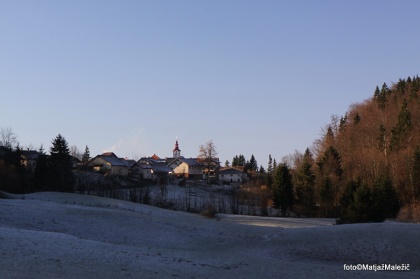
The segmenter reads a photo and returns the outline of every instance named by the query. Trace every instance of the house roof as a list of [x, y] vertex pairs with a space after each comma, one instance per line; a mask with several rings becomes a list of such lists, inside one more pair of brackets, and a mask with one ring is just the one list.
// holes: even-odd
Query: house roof
[[137, 164], [137, 162], [135, 160], [131, 159], [120, 158], [121, 161], [125, 162], [126, 165], [130, 168]]
[[40, 153], [38, 151], [32, 150], [22, 150], [20, 154], [28, 160], [35, 160], [39, 157]]
[[243, 171], [237, 169], [233, 167], [225, 167], [227, 168], [223, 168], [218, 171], [219, 174], [244, 174]]
[[90, 162], [94, 161], [96, 158], [100, 158], [104, 160], [113, 166], [128, 166], [124, 159], [122, 160], [116, 156], [113, 152], [107, 152], [100, 155], [98, 155], [94, 158], [90, 160]]
[[155, 154], [154, 154], [150, 157], [154, 160], [160, 160], [161, 158]]
[[183, 162], [190, 166], [202, 166], [204, 165], [195, 158], [185, 158], [181, 156], [182, 157], [176, 158], [167, 158], [167, 164], [168, 166], [174, 164], [175, 162], [177, 166], [181, 164]]

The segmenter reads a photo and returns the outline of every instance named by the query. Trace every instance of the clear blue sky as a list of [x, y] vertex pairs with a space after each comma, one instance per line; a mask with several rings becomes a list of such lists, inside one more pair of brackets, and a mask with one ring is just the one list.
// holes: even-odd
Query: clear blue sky
[[197, 156], [199, 146], [212, 139], [223, 162], [242, 153], [248, 160], [253, 153], [259, 163], [266, 167], [269, 153], [278, 160], [296, 150], [303, 151], [319, 138], [321, 130], [330, 120], [330, 115], [343, 115], [351, 104], [371, 97], [376, 86], [420, 73], [419, 1], [243, 1], [171, 1], [88, 1], [37, 1], [1, 0], [0, 5], [0, 127], [11, 127], [22, 146], [33, 146], [38, 149], [41, 144], [48, 150], [54, 137], [60, 132], [72, 144], [83, 150], [87, 144], [93, 156], [109, 150], [121, 157], [150, 156], [154, 153], [162, 157], [170, 157], [177, 136], [184, 157]]

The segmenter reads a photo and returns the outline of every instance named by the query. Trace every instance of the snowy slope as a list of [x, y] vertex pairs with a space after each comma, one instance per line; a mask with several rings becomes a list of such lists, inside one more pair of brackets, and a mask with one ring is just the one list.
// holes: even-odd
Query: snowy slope
[[[377, 224], [365, 224], [332, 226], [333, 221], [328, 219], [267, 218], [229, 215], [221, 215], [218, 220], [181, 212], [170, 211], [129, 202], [98, 197], [59, 193], [37, 193], [28, 195], [21, 199], [0, 199], [0, 278], [238, 278], [356, 278], [420, 278], [420, 225], [389, 222]], [[411, 271], [343, 271], [343, 264], [410, 264]]]

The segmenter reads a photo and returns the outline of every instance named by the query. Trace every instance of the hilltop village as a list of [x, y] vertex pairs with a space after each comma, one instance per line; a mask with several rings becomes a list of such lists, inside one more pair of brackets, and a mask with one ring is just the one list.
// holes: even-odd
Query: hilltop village
[[[149, 157], [143, 157], [138, 160], [118, 157], [114, 152], [106, 152], [89, 159], [77, 158], [82, 156], [72, 156], [72, 166], [73, 170], [83, 170], [107, 176], [115, 176], [132, 178], [159, 184], [163, 183], [165, 184], [176, 179], [207, 180], [237, 183], [241, 183], [247, 181], [247, 175], [244, 167], [239, 166], [235, 167], [222, 167], [218, 157], [206, 158], [187, 158], [181, 155], [178, 140], [176, 140], [173, 152], [173, 156], [162, 158], [155, 154]], [[34, 168], [40, 154], [37, 150], [21, 150], [22, 164], [28, 168]]]

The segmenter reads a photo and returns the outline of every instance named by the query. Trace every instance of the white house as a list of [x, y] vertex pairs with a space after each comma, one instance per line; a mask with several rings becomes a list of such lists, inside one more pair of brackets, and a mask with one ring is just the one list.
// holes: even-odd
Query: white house
[[241, 170], [237, 168], [233, 167], [224, 167], [226, 168], [221, 168], [218, 172], [218, 177], [219, 181], [230, 182], [236, 182], [241, 183], [245, 181], [246, 181], [247, 175]]

